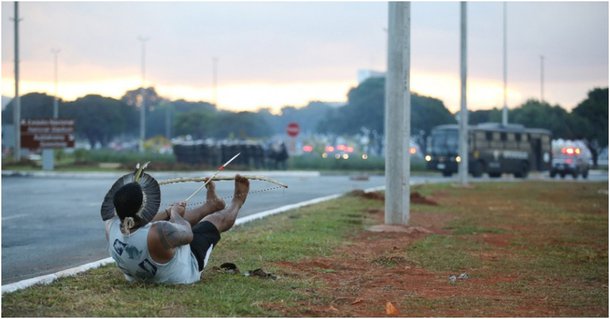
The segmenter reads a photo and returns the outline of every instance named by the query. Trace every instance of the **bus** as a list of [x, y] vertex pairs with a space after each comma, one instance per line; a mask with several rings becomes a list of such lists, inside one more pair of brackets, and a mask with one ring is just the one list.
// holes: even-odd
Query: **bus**
[[[549, 171], [552, 161], [551, 132], [545, 129], [533, 128], [527, 128], [522, 125], [516, 124], [502, 125], [498, 123], [484, 123], [468, 126], [468, 172], [474, 177], [481, 177], [484, 173], [493, 178], [500, 177], [503, 173], [512, 174], [518, 178], [525, 178], [530, 171]], [[427, 146], [425, 158], [427, 169], [439, 171], [445, 176], [450, 176], [458, 171], [458, 167], [461, 160], [459, 154], [459, 128], [457, 124], [435, 126], [427, 140]]]

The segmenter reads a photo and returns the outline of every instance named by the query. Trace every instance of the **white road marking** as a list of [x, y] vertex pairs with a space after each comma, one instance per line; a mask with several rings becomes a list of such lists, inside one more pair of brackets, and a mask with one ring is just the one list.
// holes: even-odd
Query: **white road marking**
[[21, 214], [21, 215], [5, 216], [2, 217], [2, 221], [4, 222], [8, 220], [11, 220], [19, 218], [24, 218], [29, 216], [29, 214]]

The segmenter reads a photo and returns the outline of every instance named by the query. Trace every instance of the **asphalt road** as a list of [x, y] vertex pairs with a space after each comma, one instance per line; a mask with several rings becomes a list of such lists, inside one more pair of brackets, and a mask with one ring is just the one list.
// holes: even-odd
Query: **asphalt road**
[[[108, 257], [103, 227], [99, 213], [102, 199], [113, 182], [118, 178], [121, 174], [55, 174], [45, 177], [2, 177], [2, 285], [74, 267]], [[334, 194], [344, 193], [356, 189], [363, 189], [384, 185], [384, 176], [370, 176], [369, 181], [358, 181], [345, 176], [317, 176], [311, 173], [275, 172], [257, 174], [269, 176], [288, 185], [289, 189], [278, 189], [266, 190], [274, 185], [257, 181], [251, 182], [251, 193], [240, 213], [241, 217], [286, 205]], [[176, 201], [183, 200], [200, 186], [195, 183], [181, 183], [162, 186], [162, 207]], [[233, 191], [233, 182], [220, 180], [217, 184], [218, 193], [228, 201]], [[211, 174], [158, 173], [153, 175], [159, 180], [179, 177], [206, 176]], [[434, 175], [430, 177], [412, 176], [411, 184], [451, 180]], [[608, 180], [607, 172], [592, 172], [588, 180]], [[205, 197], [205, 190], [191, 200], [191, 205], [203, 201]], [[549, 179], [542, 175], [532, 175], [529, 179]], [[501, 180], [516, 180], [509, 177]], [[486, 177], [480, 181], [490, 181]], [[571, 177], [564, 180], [571, 181]]]

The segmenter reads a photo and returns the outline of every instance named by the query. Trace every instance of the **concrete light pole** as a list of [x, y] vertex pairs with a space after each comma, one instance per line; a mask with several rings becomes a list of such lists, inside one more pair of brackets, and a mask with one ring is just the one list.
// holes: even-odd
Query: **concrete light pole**
[[[54, 56], [54, 91], [53, 114], [53, 118], [58, 119], [58, 65], [57, 65], [59, 49], [52, 49], [51, 51]], [[54, 170], [54, 149], [50, 148], [46, 148], [42, 150], [42, 166], [44, 171], [50, 171]]]
[[459, 127], [459, 155], [461, 159], [459, 166], [459, 175], [460, 183], [465, 187], [468, 183], [468, 120], [467, 97], [467, 2], [460, 2], [460, 9], [461, 19], [460, 26], [460, 46], [461, 68], [461, 101]]
[[543, 103], [544, 101], [544, 57], [542, 54], [540, 57], [540, 73], [541, 71], [540, 78], [540, 102]]
[[21, 149], [20, 142], [21, 144], [20, 133], [21, 111], [19, 89], [19, 23], [21, 20], [19, 17], [19, 3], [15, 0], [14, 7], [14, 18], [12, 19], [14, 22], [14, 64], [15, 86], [15, 91], [13, 107], [13, 118], [15, 139], [14, 154], [14, 158], [17, 162], [21, 159]]
[[141, 103], [140, 108], [140, 132], [139, 151], [142, 152], [144, 151], [144, 144], [146, 128], [145, 115], [146, 104], [145, 91], [145, 54], [146, 50], [145, 45], [148, 38], [140, 36], [139, 35], [138, 39], [141, 43], [142, 52], [141, 59], [141, 64], [142, 84], [140, 90]]
[[213, 103], [216, 108], [218, 108], [217, 84], [218, 84], [217, 80], [218, 72], [218, 60], [220, 60], [216, 57], [213, 57]]
[[170, 140], [172, 139], [172, 135], [171, 128], [172, 130], [171, 120], [172, 114], [173, 104], [170, 103], [165, 105], [166, 109], [165, 130], [166, 137], [169, 141]]
[[385, 186], [385, 224], [408, 224], [409, 219], [410, 189], [410, 156], [409, 152], [410, 126], [410, 2], [389, 2], [388, 37], [388, 59], [386, 83], [385, 126], [386, 153], [385, 164], [386, 179]]
[[58, 106], [58, 55], [60, 51], [59, 49], [52, 49], [51, 51], [54, 55], [54, 95], [53, 114], [53, 118], [58, 118], [58, 111], [59, 113]]
[[503, 102], [502, 119], [502, 123], [505, 127], [508, 123], [508, 118], [507, 95], [507, 18], [506, 14], [507, 4], [505, 1], [503, 4]]

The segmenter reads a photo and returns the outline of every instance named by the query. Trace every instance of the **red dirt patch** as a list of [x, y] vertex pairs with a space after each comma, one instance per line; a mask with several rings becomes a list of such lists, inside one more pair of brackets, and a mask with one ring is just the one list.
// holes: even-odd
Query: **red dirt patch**
[[384, 195], [382, 193], [374, 192], [365, 192], [362, 190], [358, 189], [350, 192], [349, 195], [352, 196], [361, 197], [369, 199], [376, 200], [384, 201], [385, 199]]
[[[362, 190], [353, 190], [348, 195], [361, 197], [369, 199], [376, 200], [384, 201], [386, 199], [382, 193], [374, 192], [365, 192]], [[410, 202], [415, 204], [430, 205], [435, 206], [439, 204], [435, 201], [425, 197], [418, 192], [414, 191], [410, 193]]]
[[[442, 214], [433, 214], [412, 212], [410, 224], [418, 226], [405, 227], [399, 225], [405, 231], [364, 231], [351, 238], [350, 243], [337, 249], [332, 256], [315, 258], [292, 262], [285, 261], [275, 263], [280, 269], [280, 275], [320, 281], [326, 283], [322, 287], [305, 291], [310, 296], [292, 309], [282, 304], [267, 303], [264, 307], [277, 310], [290, 317], [363, 317], [400, 316], [418, 317], [425, 316], [439, 317], [488, 316], [551, 316], [555, 313], [551, 306], [542, 301], [532, 300], [525, 302], [517, 296], [508, 295], [497, 288], [497, 283], [509, 283], [520, 279], [518, 275], [512, 274], [486, 278], [470, 274], [470, 278], [451, 284], [448, 279], [449, 274], [430, 271], [417, 266], [404, 253], [410, 245], [432, 233], [447, 233], [441, 227], [453, 217]], [[484, 309], [473, 309], [469, 307], [442, 307], [442, 313], [435, 307], [433, 303], [449, 303], [456, 298], [463, 300], [484, 300], [493, 304], [486, 305]], [[507, 245], [510, 236], [503, 234], [482, 234], [481, 238], [492, 245], [501, 246]], [[383, 210], [368, 210], [369, 215], [381, 223], [383, 219]], [[481, 254], [480, 258], [495, 261], [501, 252]], [[389, 301], [398, 311], [388, 315], [386, 306]], [[516, 305], [511, 307], [506, 304]]]
[[423, 196], [418, 192], [415, 191], [410, 193], [410, 199], [411, 203], [437, 206], [438, 204], [436, 201], [429, 199]]
[[[400, 299], [405, 295], [415, 295], [423, 297], [432, 296], [436, 298], [444, 296], [451, 297], [457, 289], [448, 283], [446, 276], [433, 273], [418, 267], [404, 257], [403, 253], [409, 245], [431, 233], [439, 231], [447, 218], [440, 214], [418, 214], [412, 216], [412, 223], [421, 222], [427, 226], [399, 226], [377, 225], [376, 231], [364, 231], [354, 237], [350, 244], [342, 247], [329, 257], [322, 257], [293, 262], [280, 262], [276, 263], [285, 275], [320, 280], [326, 283], [326, 288], [311, 292], [311, 298], [301, 304], [295, 309], [285, 309], [280, 305], [266, 304], [267, 307], [280, 310], [288, 316], [335, 317], [370, 317], [387, 316], [386, 306], [389, 301], [398, 310], [397, 316], [408, 314], [413, 315], [406, 309], [401, 309]], [[383, 219], [383, 211], [380, 209], [367, 211], [380, 223]], [[319, 296], [333, 296], [330, 303], [323, 302]], [[389, 227], [400, 231], [381, 231]]]

